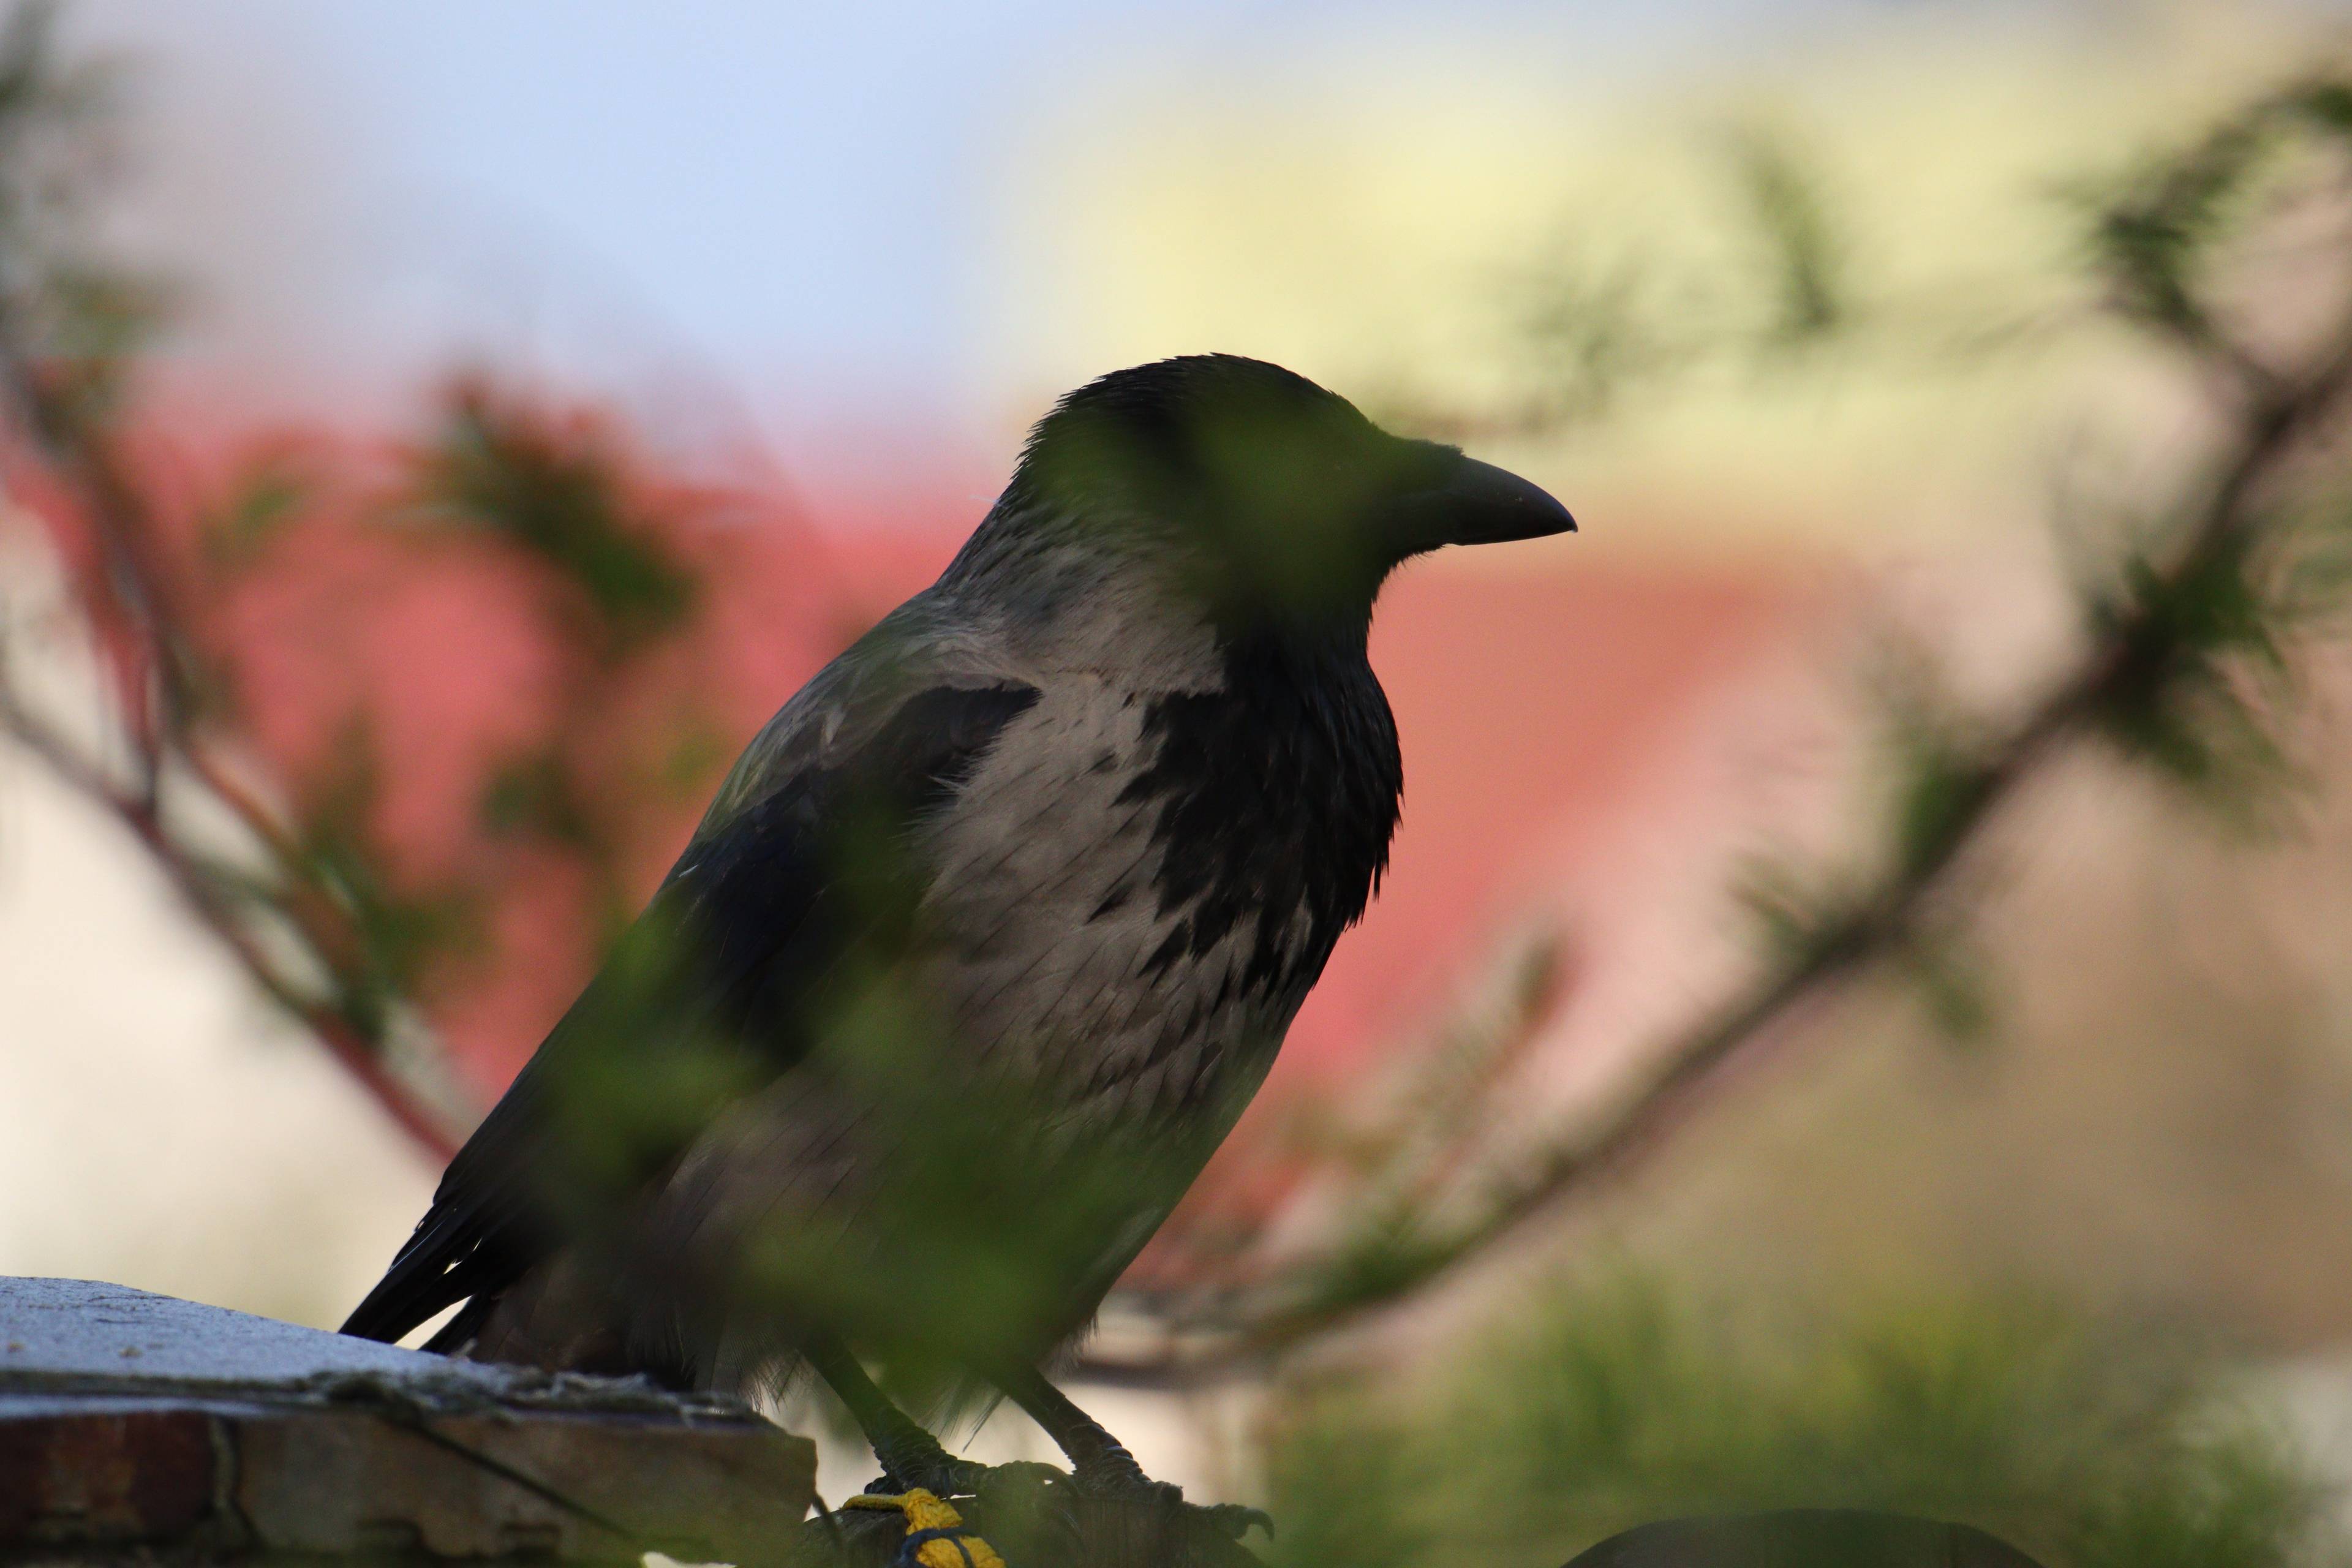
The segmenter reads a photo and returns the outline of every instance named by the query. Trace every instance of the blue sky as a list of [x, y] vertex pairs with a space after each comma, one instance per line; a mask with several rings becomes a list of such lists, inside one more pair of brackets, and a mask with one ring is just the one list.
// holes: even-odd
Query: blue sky
[[1926, 7], [1844, 0], [1590, 0], [1581, 5], [1475, 0], [1443, 5], [1161, 0], [1115, 7], [1073, 0], [794, 5], [710, 0], [85, 0], [75, 19], [83, 34], [131, 47], [142, 81], [148, 243], [198, 280], [197, 348], [350, 384], [394, 383], [469, 351], [539, 363], [570, 378], [695, 389], [704, 399], [737, 399], [754, 426], [823, 421], [807, 387], [846, 408], [950, 406], [990, 384], [973, 315], [1002, 256], [985, 206], [999, 171], [1043, 114], [1083, 87], [1147, 76], [1163, 90], [1276, 92], [1374, 44], [1495, 50], [1557, 73], [1563, 92], [1601, 90], [1627, 78]]

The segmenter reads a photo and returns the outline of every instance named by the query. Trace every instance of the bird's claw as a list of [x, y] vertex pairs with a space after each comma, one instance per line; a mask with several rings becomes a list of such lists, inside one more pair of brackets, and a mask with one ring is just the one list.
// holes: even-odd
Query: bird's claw
[[1073, 1479], [1078, 1490], [1097, 1497], [1155, 1500], [1173, 1511], [1180, 1511], [1195, 1518], [1232, 1540], [1242, 1541], [1253, 1526], [1263, 1529], [1270, 1542], [1276, 1534], [1273, 1518], [1263, 1510], [1235, 1503], [1197, 1504], [1185, 1500], [1181, 1486], [1151, 1479], [1139, 1472], [1115, 1471], [1106, 1474], [1089, 1474], [1082, 1470]]
[[1272, 1516], [1262, 1509], [1231, 1502], [1205, 1505], [1185, 1505], [1198, 1510], [1212, 1525], [1236, 1542], [1243, 1540], [1252, 1527], [1262, 1528], [1270, 1542], [1276, 1536], [1276, 1526]]

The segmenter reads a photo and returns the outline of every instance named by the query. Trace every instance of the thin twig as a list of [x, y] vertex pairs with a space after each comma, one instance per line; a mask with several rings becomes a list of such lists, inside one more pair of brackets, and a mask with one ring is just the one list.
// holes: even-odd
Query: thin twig
[[446, 1160], [457, 1145], [453, 1132], [420, 1096], [388, 1068], [371, 1040], [331, 1005], [281, 973], [221, 892], [222, 879], [169, 831], [155, 791], [127, 789], [110, 776], [107, 770], [31, 710], [5, 681], [0, 681], [0, 731], [5, 731], [71, 790], [111, 815], [140, 843], [198, 919], [258, 987], [318, 1038], [403, 1131], [436, 1157]]

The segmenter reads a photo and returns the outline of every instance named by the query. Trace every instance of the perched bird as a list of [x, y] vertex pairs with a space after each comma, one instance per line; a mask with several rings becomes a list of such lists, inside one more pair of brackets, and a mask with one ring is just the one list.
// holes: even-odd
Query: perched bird
[[859, 1419], [892, 1485], [968, 1492], [979, 1479], [882, 1393], [868, 1364], [915, 1361], [1003, 1391], [1037, 1420], [1071, 1458], [1073, 1485], [1109, 1491], [1153, 1487], [1123, 1448], [1051, 1384], [1039, 1363], [1077, 1335], [1249, 1101], [1341, 933], [1362, 914], [1384, 868], [1403, 782], [1397, 731], [1366, 654], [1374, 596], [1398, 563], [1443, 546], [1528, 539], [1575, 527], [1549, 494], [1453, 447], [1387, 435], [1342, 398], [1271, 363], [1205, 354], [1120, 370], [1066, 395], [1034, 429], [1008, 486], [946, 571], [814, 678], [750, 743], [651, 904], [447, 1170], [425, 1216], [343, 1331], [390, 1342], [456, 1306], [429, 1347], [480, 1359], [649, 1376], [681, 1388], [740, 1392], [812, 1368]]

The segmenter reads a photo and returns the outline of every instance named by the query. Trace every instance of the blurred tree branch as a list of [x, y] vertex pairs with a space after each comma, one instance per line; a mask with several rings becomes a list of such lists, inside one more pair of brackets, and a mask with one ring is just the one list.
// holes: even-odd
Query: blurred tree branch
[[[1306, 1261], [1281, 1266], [1253, 1285], [1224, 1284], [1190, 1296], [1167, 1314], [1175, 1335], [1163, 1353], [1105, 1369], [1148, 1380], [1192, 1378], [1277, 1352], [1412, 1298], [1656, 1145], [1736, 1064], [1767, 1051], [1798, 1016], [1828, 1002], [1846, 981], [1895, 959], [1925, 958], [1942, 933], [1937, 895], [2003, 809], [2072, 744], [2097, 736], [2192, 785], [2211, 785], [2226, 763], [2225, 736], [2259, 737], [2267, 718], [2244, 692], [2243, 665], [2280, 666], [2287, 621], [2309, 607], [2292, 604], [2292, 548], [2310, 510], [2280, 494], [2297, 458], [2339, 419], [2352, 397], [2352, 303], [2285, 363], [2266, 356], [2231, 327], [2208, 270], [2254, 220], [2241, 211], [2263, 164], [2304, 142], [2334, 158], [2338, 188], [2352, 195], [2352, 82], [2302, 84], [2251, 106], [2189, 149], [2140, 173], [2093, 208], [2091, 264], [2111, 315], [2147, 338], [2169, 344], [2214, 388], [2223, 433], [2201, 471], [2108, 587], [2086, 604], [2084, 647], [2037, 700], [2002, 723], [1938, 727], [1913, 736], [1888, 832], [1894, 845], [1875, 881], [1811, 909], [1789, 902], [1773, 911], [1779, 959], [1685, 1033], [1650, 1055], [1640, 1079], [1590, 1121], [1539, 1147], [1486, 1165], [1451, 1197], [1400, 1207], [1376, 1171]], [[1818, 286], [1825, 276], [1822, 221], [1765, 216], [1792, 251], [1791, 268]], [[1787, 331], [1825, 331], [1841, 312], [1822, 287], [1790, 286]], [[1767, 184], [1792, 202], [1806, 187], [1777, 164]]]
[[[89, 192], [74, 162], [110, 96], [108, 73], [65, 68], [56, 55], [54, 7], [30, 5], [16, 10], [0, 44], [0, 381], [22, 447], [89, 528], [100, 556], [93, 631], [106, 647], [122, 704], [117, 738], [132, 763], [129, 780], [37, 711], [0, 662], [0, 725], [74, 791], [115, 817], [145, 848], [196, 915], [260, 989], [304, 1024], [411, 1137], [436, 1153], [455, 1149], [452, 1115], [387, 1061], [383, 1043], [337, 1003], [345, 978], [325, 956], [360, 947], [331, 891], [303, 872], [291, 825], [241, 781], [198, 721], [204, 676], [146, 501], [123, 468], [112, 426], [132, 357], [160, 317], [161, 290], [59, 247]], [[255, 927], [252, 878], [221, 862], [185, 825], [173, 795], [196, 794], [249, 834], [268, 868], [270, 913], [297, 936], [304, 952], [289, 955]], [[312, 967], [329, 974], [323, 987], [303, 976]]]
[[[87, 239], [110, 161], [102, 155], [117, 95], [111, 70], [60, 58], [52, 5], [16, 6], [0, 35], [0, 386], [10, 499], [19, 516], [37, 516], [68, 579], [67, 620], [95, 658], [105, 696], [98, 727], [45, 710], [24, 679], [26, 645], [0, 622], [0, 727], [65, 784], [121, 824], [252, 982], [320, 1041], [405, 1132], [437, 1159], [451, 1154], [478, 1111], [457, 1089], [438, 1042], [420, 1020], [432, 965], [456, 963], [479, 944], [476, 905], [521, 872], [470, 862], [424, 889], [382, 838], [372, 712], [356, 700], [324, 762], [300, 776], [257, 741], [239, 703], [237, 650], [218, 625], [223, 606], [287, 526], [313, 521], [312, 497], [299, 473], [267, 466], [195, 527], [159, 498], [153, 459], [126, 417], [142, 354], [166, 316], [167, 290], [108, 262]], [[629, 912], [627, 807], [593, 786], [639, 743], [663, 745], [666, 772], [709, 770], [692, 697], [664, 709], [661, 735], [613, 708], [615, 686], [695, 624], [702, 584], [653, 525], [656, 502], [632, 489], [619, 443], [598, 420], [547, 415], [475, 376], [452, 387], [436, 434], [406, 454], [395, 495], [361, 510], [359, 525], [415, 557], [466, 535], [470, 561], [488, 555], [540, 587], [535, 631], [552, 657], [554, 707], [480, 784], [472, 826], [483, 847], [520, 843], [549, 854], [516, 861], [585, 871], [609, 931]]]

